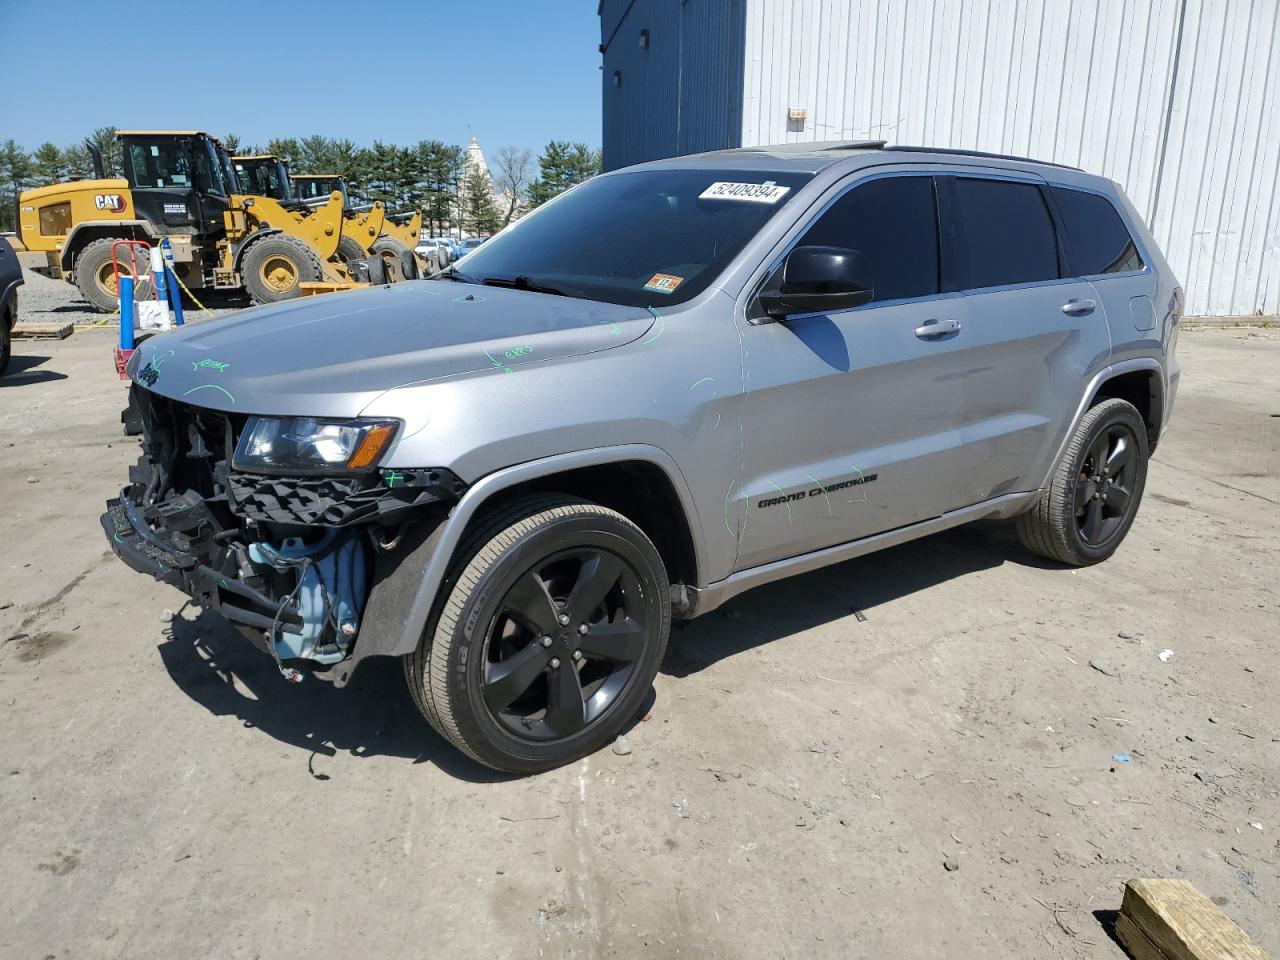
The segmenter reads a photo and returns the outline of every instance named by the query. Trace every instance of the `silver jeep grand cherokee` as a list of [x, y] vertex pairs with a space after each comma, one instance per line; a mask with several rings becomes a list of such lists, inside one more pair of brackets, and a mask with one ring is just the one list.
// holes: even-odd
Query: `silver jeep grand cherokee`
[[1117, 549], [1139, 508], [1149, 456], [1167, 421], [1179, 377], [1174, 351], [1183, 294], [1138, 215], [1115, 184], [1075, 169], [1014, 158], [868, 143], [742, 149], [647, 164], [593, 178], [527, 216], [435, 278], [259, 308], [148, 340], [131, 361], [132, 409], [141, 422], [143, 455], [101, 520], [115, 551], [128, 565], [173, 585], [244, 630], [294, 681], [308, 675], [344, 684], [367, 656], [401, 656], [415, 701], [436, 730], [479, 762], [513, 772], [545, 771], [602, 747], [637, 713], [662, 659], [672, 617], [696, 617], [754, 586], [982, 518], [1011, 518], [1029, 549], [1069, 566], [1098, 562]]

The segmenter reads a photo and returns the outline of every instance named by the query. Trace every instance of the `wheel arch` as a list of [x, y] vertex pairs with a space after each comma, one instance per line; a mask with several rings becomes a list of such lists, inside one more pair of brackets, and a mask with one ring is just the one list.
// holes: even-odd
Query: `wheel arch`
[[[1153, 451], [1163, 423], [1166, 373], [1159, 361], [1151, 357], [1140, 357], [1109, 365], [1099, 371], [1091, 378], [1047, 468], [1039, 486], [1044, 489], [1082, 419], [1091, 407], [1104, 399], [1115, 397], [1133, 402], [1131, 397], [1138, 400], [1137, 406], [1148, 428], [1149, 449]], [[1118, 392], [1107, 393], [1106, 387]], [[1147, 391], [1144, 399], [1141, 391]]]
[[1149, 450], [1154, 451], [1159, 437], [1163, 418], [1164, 396], [1163, 383], [1159, 367], [1134, 369], [1115, 373], [1099, 384], [1089, 404], [1090, 408], [1108, 398], [1124, 399], [1137, 409], [1146, 426]]
[[246, 252], [257, 242], [266, 237], [285, 233], [284, 229], [273, 227], [258, 229], [237, 246], [234, 253], [232, 268], [239, 273], [241, 265]]
[[[332, 678], [338, 684], [346, 683], [359, 661], [372, 655], [404, 655], [414, 651], [432, 613], [441, 586], [467, 533], [491, 508], [528, 494], [554, 492], [583, 497], [625, 514], [653, 540], [665, 563], [675, 563], [668, 573], [672, 584], [700, 585], [701, 572], [708, 569], [695, 506], [687, 485], [674, 460], [662, 449], [648, 444], [629, 444], [557, 455], [508, 467], [487, 475], [472, 484], [440, 524], [420, 540], [420, 557], [405, 557], [402, 564], [410, 564], [417, 583], [412, 591], [393, 591], [387, 602], [401, 609], [378, 611], [379, 624], [395, 624], [398, 632], [380, 630], [362, 636], [351, 659], [334, 667]], [[628, 498], [629, 489], [609, 490], [609, 484], [631, 483], [638, 494]], [[667, 510], [679, 511], [665, 523], [660, 522]], [[373, 611], [373, 598], [365, 614], [366, 623]]]
[[157, 238], [149, 222], [142, 220], [111, 220], [109, 221], [86, 221], [76, 225], [68, 234], [59, 257], [60, 268], [65, 272], [74, 271], [75, 262], [81, 251], [91, 243], [101, 239], [134, 239], [152, 242]]

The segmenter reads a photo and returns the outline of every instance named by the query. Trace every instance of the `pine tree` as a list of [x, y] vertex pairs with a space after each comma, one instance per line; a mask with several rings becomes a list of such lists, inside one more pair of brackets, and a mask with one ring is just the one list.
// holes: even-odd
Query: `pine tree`
[[464, 220], [473, 232], [480, 235], [488, 235], [496, 232], [501, 222], [501, 215], [494, 201], [491, 181], [483, 171], [476, 167], [467, 173], [463, 192], [465, 196]]
[[0, 144], [0, 230], [16, 230], [15, 218], [16, 198], [29, 183], [32, 173], [32, 168], [29, 155], [11, 138]]
[[33, 179], [37, 184], [44, 185], [56, 183], [62, 180], [67, 175], [68, 166], [65, 154], [54, 144], [50, 142], [45, 142], [38, 147], [31, 157]]
[[95, 129], [88, 139], [97, 146], [102, 156], [104, 177], [123, 177], [123, 160], [122, 147], [116, 135], [117, 129], [114, 125]]
[[539, 206], [573, 186], [599, 173], [601, 168], [601, 152], [591, 150], [586, 144], [552, 140], [539, 157], [540, 177], [529, 186], [529, 197], [531, 206]]

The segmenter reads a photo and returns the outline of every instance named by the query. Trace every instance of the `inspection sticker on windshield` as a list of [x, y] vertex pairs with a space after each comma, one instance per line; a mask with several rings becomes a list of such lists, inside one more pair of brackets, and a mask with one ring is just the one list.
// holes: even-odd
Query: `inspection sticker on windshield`
[[760, 183], [714, 182], [700, 194], [699, 199], [720, 199], [770, 204], [775, 204], [789, 192], [789, 187], [776, 185], [773, 181]]
[[657, 273], [643, 286], [645, 290], [669, 295], [673, 293], [685, 278], [680, 276]]

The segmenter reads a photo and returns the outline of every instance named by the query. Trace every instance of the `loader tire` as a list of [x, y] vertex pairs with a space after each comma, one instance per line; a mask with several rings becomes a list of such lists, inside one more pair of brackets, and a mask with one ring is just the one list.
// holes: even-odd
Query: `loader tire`
[[286, 234], [276, 233], [252, 241], [241, 262], [240, 270], [244, 286], [255, 303], [266, 304], [294, 298], [300, 295], [302, 282], [321, 280], [323, 276], [321, 264], [316, 254], [305, 242]]
[[374, 286], [385, 285], [390, 282], [387, 273], [386, 263], [380, 256], [372, 255], [366, 260], [366, 266], [367, 282]]
[[400, 261], [400, 271], [402, 279], [409, 280], [419, 279], [420, 275], [419, 262], [415, 253], [411, 250], [406, 250], [401, 254]]
[[365, 252], [362, 246], [352, 237], [344, 234], [340, 238], [337, 249], [336, 256], [340, 262], [348, 264], [365, 257]]
[[374, 242], [371, 253], [371, 257], [378, 256], [385, 262], [387, 282], [396, 282], [407, 278], [403, 275], [402, 266], [402, 255], [407, 252], [412, 255], [411, 251], [397, 239], [383, 235]]
[[[119, 238], [102, 238], [89, 244], [80, 252], [75, 262], [75, 282], [82, 294], [97, 311], [108, 313], [116, 311], [119, 306], [119, 297], [112, 257], [112, 243]], [[139, 262], [139, 271], [143, 276], [135, 282], [134, 295], [135, 302], [152, 299], [153, 294], [152, 281], [143, 264]], [[125, 248], [119, 250], [119, 271], [122, 276], [133, 276], [132, 264]]]

